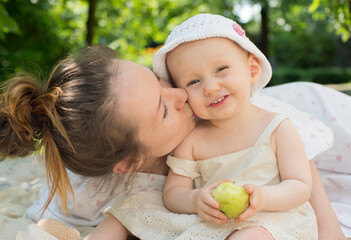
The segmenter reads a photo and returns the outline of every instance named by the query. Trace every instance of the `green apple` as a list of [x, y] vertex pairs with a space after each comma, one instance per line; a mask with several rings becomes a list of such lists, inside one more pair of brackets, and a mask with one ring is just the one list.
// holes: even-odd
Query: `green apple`
[[212, 191], [212, 195], [219, 204], [219, 208], [218, 209], [222, 211], [229, 218], [235, 218], [239, 217], [242, 212], [246, 210], [249, 205], [249, 195], [243, 187], [239, 185], [235, 185], [235, 180], [233, 183], [229, 182], [224, 182], [219, 185]]

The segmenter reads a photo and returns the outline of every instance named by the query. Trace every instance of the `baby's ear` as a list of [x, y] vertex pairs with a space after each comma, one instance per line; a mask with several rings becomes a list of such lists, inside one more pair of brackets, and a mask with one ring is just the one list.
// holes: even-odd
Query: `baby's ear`
[[249, 68], [250, 68], [251, 84], [253, 84], [257, 82], [259, 80], [262, 73], [262, 69], [260, 64], [260, 60], [254, 55], [253, 54], [249, 54], [248, 58]]

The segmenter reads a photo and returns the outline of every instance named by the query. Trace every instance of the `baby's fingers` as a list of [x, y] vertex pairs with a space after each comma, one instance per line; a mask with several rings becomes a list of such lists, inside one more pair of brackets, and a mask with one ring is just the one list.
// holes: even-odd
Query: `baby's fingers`
[[247, 193], [250, 195], [254, 192], [254, 185], [250, 184], [247, 184], [243, 186]]
[[208, 222], [218, 224], [224, 224], [229, 222], [229, 220], [224, 220], [211, 216], [213, 215], [203, 214], [205, 215], [200, 216], [202, 215], [199, 216], [203, 219]]
[[201, 214], [200, 217], [201, 217], [205, 220], [212, 223], [221, 224], [229, 223], [230, 221], [225, 214], [224, 215], [221, 211], [211, 208], [207, 209], [206, 210], [206, 211]]
[[256, 209], [251, 207], [250, 205], [237, 219], [234, 220], [237, 222], [243, 221], [257, 213], [257, 210]]
[[214, 208], [207, 204], [203, 202], [198, 205], [198, 213], [202, 218], [201, 214], [205, 215], [204, 216], [203, 218], [207, 221], [215, 223], [224, 223], [229, 222], [229, 220], [227, 216], [222, 212], [215, 208]]
[[219, 203], [213, 198], [211, 194], [206, 195], [203, 199], [203, 202], [212, 207], [213, 208], [218, 209], [219, 207]]

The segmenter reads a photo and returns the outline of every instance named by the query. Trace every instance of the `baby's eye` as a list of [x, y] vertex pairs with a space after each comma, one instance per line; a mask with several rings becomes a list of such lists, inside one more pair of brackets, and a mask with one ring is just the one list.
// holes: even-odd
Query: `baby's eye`
[[186, 85], [187, 87], [195, 84], [199, 82], [199, 80], [193, 80], [191, 81]]
[[229, 68], [227, 66], [223, 66], [223, 67], [218, 68], [216, 72], [216, 73], [222, 71], [224, 71], [222, 70]]

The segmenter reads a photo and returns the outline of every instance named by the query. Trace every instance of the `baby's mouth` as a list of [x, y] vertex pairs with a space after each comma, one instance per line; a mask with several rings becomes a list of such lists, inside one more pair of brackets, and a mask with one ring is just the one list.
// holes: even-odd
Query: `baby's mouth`
[[224, 95], [226, 96], [223, 96], [217, 99], [211, 103], [210, 104], [209, 106], [215, 106], [219, 105], [225, 101], [227, 99], [228, 95]]

